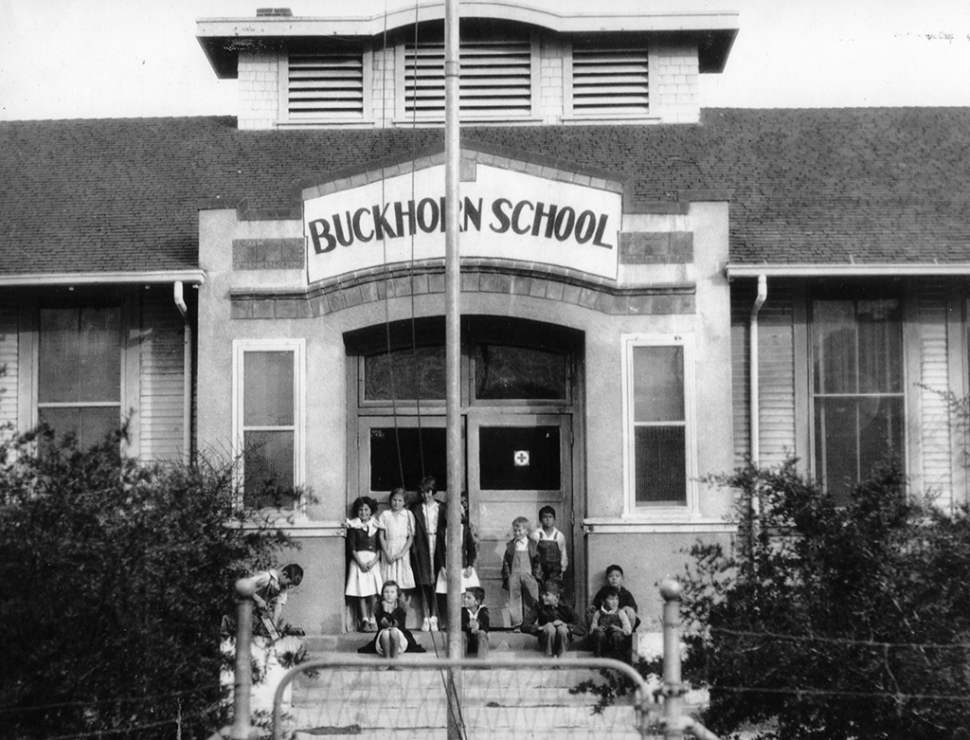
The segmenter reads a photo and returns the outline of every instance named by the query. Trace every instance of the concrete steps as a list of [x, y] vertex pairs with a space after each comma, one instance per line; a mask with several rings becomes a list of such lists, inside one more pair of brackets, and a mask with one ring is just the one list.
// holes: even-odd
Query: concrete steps
[[[641, 738], [634, 726], [637, 717], [629, 698], [597, 715], [591, 712], [597, 698], [589, 694], [574, 694], [569, 691], [584, 680], [604, 681], [597, 670], [557, 667], [556, 660], [541, 668], [510, 668], [493, 664], [520, 658], [539, 659], [536, 636], [509, 632], [493, 632], [491, 656], [479, 668], [463, 670], [460, 705], [466, 738], [488, 740], [531, 738], [535, 740], [574, 740], [606, 736], [632, 740]], [[374, 655], [374, 668], [325, 668], [315, 676], [301, 676], [294, 684], [286, 726], [297, 740], [309, 740], [323, 736], [395, 740], [447, 738], [448, 706], [444, 677], [439, 669], [422, 668], [422, 664], [447, 653], [446, 633], [413, 633], [427, 652], [403, 654], [392, 670], [379, 665], [382, 661]], [[373, 637], [367, 633], [310, 637], [308, 641], [311, 657], [354, 654]], [[592, 657], [591, 653], [573, 649], [566, 658]]]

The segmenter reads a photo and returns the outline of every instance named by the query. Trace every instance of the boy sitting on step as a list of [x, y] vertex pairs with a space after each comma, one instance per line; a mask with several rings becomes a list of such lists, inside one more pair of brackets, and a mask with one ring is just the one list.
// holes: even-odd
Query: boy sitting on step
[[538, 636], [540, 650], [548, 657], [562, 657], [569, 648], [573, 637], [583, 634], [583, 630], [579, 625], [579, 619], [574, 609], [562, 600], [562, 584], [557, 581], [552, 581], [544, 585], [541, 597], [541, 604], [538, 608], [536, 621], [531, 625], [523, 626], [523, 631], [533, 633]]

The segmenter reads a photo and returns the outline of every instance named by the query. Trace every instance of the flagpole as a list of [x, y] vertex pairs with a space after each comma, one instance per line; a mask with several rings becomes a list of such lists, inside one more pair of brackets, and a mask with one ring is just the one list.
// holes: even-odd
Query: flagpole
[[[447, 596], [448, 658], [461, 658], [463, 650], [460, 624], [462, 555], [461, 494], [464, 486], [462, 433], [460, 399], [460, 329], [461, 325], [460, 302], [459, 198], [460, 162], [459, 106], [459, 0], [445, 0], [445, 104], [446, 206], [445, 307], [446, 329], [446, 417], [448, 506], [447, 511]], [[448, 736], [451, 740], [462, 737], [460, 697], [461, 687], [460, 669], [452, 669], [449, 673], [448, 708]]]

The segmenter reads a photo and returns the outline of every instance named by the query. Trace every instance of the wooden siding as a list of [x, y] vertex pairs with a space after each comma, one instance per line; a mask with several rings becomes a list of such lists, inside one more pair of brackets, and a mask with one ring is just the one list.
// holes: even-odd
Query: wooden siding
[[920, 418], [911, 421], [919, 425], [921, 487], [925, 493], [939, 495], [940, 506], [948, 507], [952, 500], [952, 430], [948, 404], [943, 394], [950, 390], [948, 360], [947, 316], [948, 310], [946, 288], [941, 282], [927, 280], [918, 282], [916, 299], [918, 310], [919, 334], [919, 378], [911, 380], [907, 392], [919, 393]]
[[[796, 451], [795, 386], [794, 362], [793, 287], [790, 281], [769, 281], [767, 299], [759, 315], [759, 325], [760, 461], [763, 466], [774, 466], [783, 462]], [[806, 378], [797, 382], [807, 382]]]
[[749, 329], [750, 313], [756, 294], [756, 280], [736, 280], [731, 283], [731, 332], [733, 407], [734, 463], [738, 467], [744, 464], [746, 456], [750, 454], [750, 422], [749, 418], [750, 398], [750, 380], [748, 364], [750, 334]]
[[183, 321], [177, 309], [172, 303], [162, 304], [146, 302], [142, 307], [142, 341], [140, 376], [140, 456], [146, 460], [176, 460], [182, 457], [184, 420], [183, 413], [184, 366]]
[[18, 309], [12, 305], [0, 305], [0, 369], [2, 373], [0, 377], [0, 439], [7, 440], [17, 431], [18, 417], [18, 380], [19, 374]]

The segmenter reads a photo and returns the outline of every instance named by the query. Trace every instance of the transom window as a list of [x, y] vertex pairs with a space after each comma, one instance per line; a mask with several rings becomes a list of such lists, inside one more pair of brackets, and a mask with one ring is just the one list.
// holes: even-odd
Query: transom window
[[898, 298], [889, 297], [870, 300], [815, 300], [812, 305], [812, 331], [815, 475], [837, 499], [845, 500], [851, 486], [869, 475], [878, 463], [903, 459], [904, 431], [904, 395], [901, 306]]
[[624, 361], [623, 369], [626, 454], [627, 508], [629, 512], [646, 512], [666, 508], [684, 509], [696, 505], [693, 489], [694, 470], [692, 340], [690, 336], [651, 336], [636, 335], [624, 337]]
[[39, 333], [37, 405], [39, 420], [50, 425], [58, 435], [74, 434], [80, 447], [88, 447], [101, 441], [105, 435], [118, 428], [121, 422], [121, 309], [117, 306], [42, 308], [39, 315]]
[[296, 492], [303, 483], [303, 414], [304, 340], [287, 340], [272, 342], [237, 340], [234, 344], [234, 452], [237, 458], [241, 457], [241, 479], [244, 505], [249, 508], [282, 507], [298, 504]]

